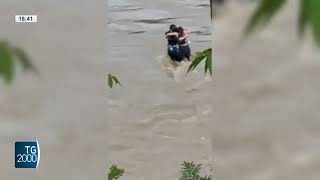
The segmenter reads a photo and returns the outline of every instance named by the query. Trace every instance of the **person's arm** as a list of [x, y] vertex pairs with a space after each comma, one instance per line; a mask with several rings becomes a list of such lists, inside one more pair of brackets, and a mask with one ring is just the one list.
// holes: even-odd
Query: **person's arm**
[[186, 39], [190, 36], [186, 34], [178, 39], [180, 40], [181, 41]]
[[167, 35], [165, 36], [178, 36], [178, 33], [176, 32], [170, 32], [165, 34]]
[[185, 35], [186, 34], [190, 34], [192, 32], [188, 30], [184, 30]]

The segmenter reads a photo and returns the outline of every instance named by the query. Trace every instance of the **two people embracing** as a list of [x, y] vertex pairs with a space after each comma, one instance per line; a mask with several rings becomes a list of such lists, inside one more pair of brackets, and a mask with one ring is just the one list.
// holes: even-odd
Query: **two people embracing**
[[184, 58], [185, 58], [190, 61], [191, 51], [189, 46], [190, 42], [189, 39], [190, 33], [191, 32], [186, 30], [181, 27], [177, 27], [177, 26], [173, 24], [171, 25], [170, 26], [170, 30], [165, 33], [167, 41], [168, 41], [168, 54], [170, 58], [174, 61], [180, 62], [184, 60]]

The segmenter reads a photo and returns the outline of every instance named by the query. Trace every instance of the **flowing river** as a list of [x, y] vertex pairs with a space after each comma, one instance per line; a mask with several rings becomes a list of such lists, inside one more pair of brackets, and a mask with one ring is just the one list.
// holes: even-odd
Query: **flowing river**
[[179, 179], [182, 161], [192, 161], [203, 164], [203, 173], [209, 175], [212, 163], [210, 133], [206, 123], [205, 117], [210, 115], [212, 110], [209, 104], [203, 101], [197, 96], [209, 81], [205, 80], [202, 69], [186, 76], [188, 63], [184, 63], [177, 68], [168, 66], [166, 55], [166, 40], [164, 35], [170, 24], [175, 24], [191, 31], [191, 47], [193, 52], [202, 50], [211, 47], [211, 26], [209, 2], [192, 0], [186, 1], [139, 1], [111, 0], [109, 4], [109, 39], [109, 61], [113, 73], [123, 81], [123, 87], [110, 91], [108, 101], [110, 114], [115, 116], [109, 120], [108, 138], [109, 142], [109, 162], [118, 164], [128, 170], [123, 179]]

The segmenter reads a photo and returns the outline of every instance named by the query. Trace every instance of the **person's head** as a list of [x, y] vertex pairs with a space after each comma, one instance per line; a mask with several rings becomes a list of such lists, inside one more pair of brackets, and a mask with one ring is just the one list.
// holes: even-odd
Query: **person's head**
[[171, 24], [169, 28], [170, 28], [171, 32], [172, 31], [177, 28], [176, 25], [172, 24]]
[[181, 37], [184, 33], [184, 29], [182, 27], [178, 27], [177, 30], [177, 31]]

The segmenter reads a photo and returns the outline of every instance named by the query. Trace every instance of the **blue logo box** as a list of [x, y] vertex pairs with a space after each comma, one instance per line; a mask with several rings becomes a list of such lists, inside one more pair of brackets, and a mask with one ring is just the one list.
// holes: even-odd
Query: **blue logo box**
[[33, 141], [35, 142], [16, 142], [15, 145], [15, 167], [18, 168], [37, 168], [39, 163], [40, 157], [40, 150], [39, 145], [37, 141]]

